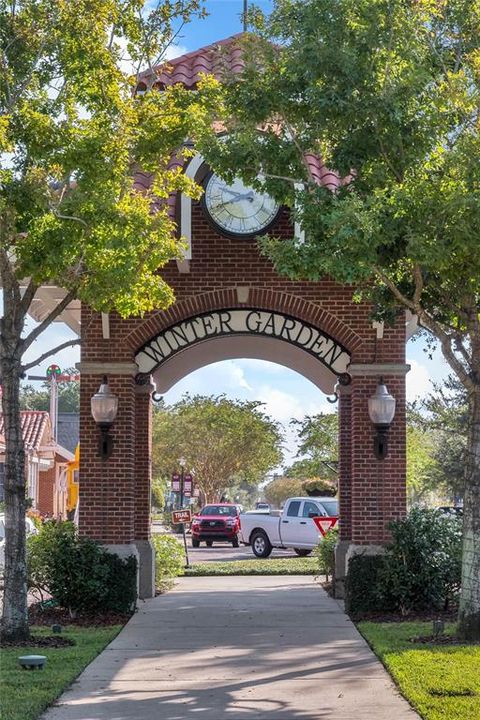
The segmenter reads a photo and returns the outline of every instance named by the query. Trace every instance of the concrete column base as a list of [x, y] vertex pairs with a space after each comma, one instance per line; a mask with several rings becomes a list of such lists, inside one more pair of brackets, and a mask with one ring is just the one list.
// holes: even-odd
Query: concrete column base
[[140, 599], [145, 599], [155, 597], [155, 551], [151, 540], [136, 540], [135, 545], [138, 552], [139, 558], [138, 594]]
[[335, 567], [334, 594], [336, 598], [343, 599], [345, 596], [345, 579], [348, 573], [348, 566], [350, 559], [357, 554], [372, 555], [385, 554], [385, 547], [382, 545], [361, 545], [353, 543], [349, 540], [345, 540], [337, 543], [335, 550]]
[[333, 589], [335, 598], [343, 599], [345, 594], [345, 579], [347, 572], [346, 559], [346, 555], [351, 543], [349, 540], [342, 540], [337, 543], [335, 549], [335, 565]]
[[137, 559], [137, 598], [144, 599], [155, 597], [155, 555], [152, 543], [148, 540], [137, 540], [130, 544], [120, 544], [104, 545], [105, 549], [109, 552], [116, 554], [121, 558], [124, 559], [132, 555]]
[[140, 558], [139, 553], [135, 544], [131, 543], [129, 544], [104, 544], [103, 547], [109, 552], [116, 555], [122, 559], [125, 559], [133, 555], [137, 561], [137, 598], [139, 594], [139, 585], [140, 563]]

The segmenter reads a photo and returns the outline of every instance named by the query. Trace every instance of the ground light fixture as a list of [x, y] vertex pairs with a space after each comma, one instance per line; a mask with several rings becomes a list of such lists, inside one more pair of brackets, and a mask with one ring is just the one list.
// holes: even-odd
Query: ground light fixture
[[382, 460], [388, 455], [388, 431], [395, 415], [396, 401], [394, 397], [389, 393], [382, 377], [380, 378], [375, 393], [368, 399], [368, 408], [370, 419], [375, 428], [374, 445], [374, 454], [377, 459]]
[[118, 410], [118, 397], [111, 392], [108, 383], [107, 375], [105, 375], [97, 393], [91, 397], [91, 414], [100, 431], [99, 452], [100, 457], [105, 461], [111, 456], [113, 448], [113, 439], [109, 433], [110, 429], [116, 418]]

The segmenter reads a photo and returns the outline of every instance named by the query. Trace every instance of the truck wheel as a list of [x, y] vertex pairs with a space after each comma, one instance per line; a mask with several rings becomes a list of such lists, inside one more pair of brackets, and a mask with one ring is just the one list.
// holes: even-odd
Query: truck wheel
[[206, 542], [206, 546], [208, 547], [212, 547], [213, 545], [213, 541], [211, 540], [207, 540]]
[[305, 557], [311, 554], [312, 550], [306, 549], [294, 548], [294, 552], [299, 556], [301, 557]]
[[193, 548], [198, 548], [200, 545], [200, 541], [198, 539], [192, 538], [191, 543]]
[[237, 548], [239, 547], [239, 541], [237, 536], [236, 535], [232, 541], [232, 547]]
[[267, 558], [271, 554], [272, 550], [272, 546], [266, 534], [263, 530], [257, 530], [253, 532], [250, 540], [253, 552], [257, 557], [262, 558]]

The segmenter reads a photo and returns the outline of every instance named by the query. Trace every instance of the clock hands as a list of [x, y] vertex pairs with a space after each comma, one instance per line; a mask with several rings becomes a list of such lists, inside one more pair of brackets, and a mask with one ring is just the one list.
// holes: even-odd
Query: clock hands
[[245, 199], [250, 200], [248, 201], [253, 202], [254, 198], [254, 192], [251, 190], [245, 193], [240, 193], [237, 191], [233, 191], [228, 188], [224, 186], [219, 188], [222, 192], [225, 192], [233, 196], [233, 200], [229, 201], [225, 201], [224, 204], [228, 202], [232, 202]]
[[221, 202], [213, 206], [214, 209], [218, 209], [223, 207], [229, 204], [237, 202], [242, 200], [246, 200], [253, 204], [254, 199], [254, 195], [252, 191], [245, 193], [239, 193], [231, 191], [225, 188], [225, 190], [234, 196], [230, 199]]

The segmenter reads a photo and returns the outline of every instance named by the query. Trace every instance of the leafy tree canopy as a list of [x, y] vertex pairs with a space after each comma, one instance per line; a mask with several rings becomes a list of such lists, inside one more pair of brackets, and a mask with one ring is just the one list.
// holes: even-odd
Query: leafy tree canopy
[[[158, 269], [182, 252], [164, 201], [172, 191], [181, 190], [198, 198], [199, 188], [168, 164], [174, 150], [211, 127], [208, 94], [216, 81], [206, 79], [199, 95], [179, 87], [133, 96], [137, 78], [122, 71], [120, 63], [126, 50], [138, 68], [161, 57], [172, 38], [175, 20], [198, 11], [199, 2], [156, 2], [149, 11], [144, 0], [94, 0], [88, 3], [70, 3], [57, 0], [0, 0], [0, 157], [0, 227], [2, 275], [31, 279], [31, 286], [20, 307], [28, 306], [34, 287], [47, 282], [62, 286], [99, 310], [117, 309], [123, 316], [165, 306], [173, 300], [172, 292], [158, 274]], [[153, 175], [150, 191], [144, 193], [134, 192], [134, 173], [139, 167]], [[153, 197], [157, 198], [155, 214], [150, 211]]]
[[290, 424], [296, 430], [298, 443], [297, 459], [285, 471], [286, 477], [305, 479], [315, 477], [322, 477], [328, 479], [335, 479], [337, 475], [338, 459], [338, 415], [334, 413], [320, 413], [312, 416], [306, 416], [301, 420], [293, 419]]
[[[2, 382], [2, 409], [5, 421], [5, 508], [7, 528], [2, 636], [11, 639], [28, 637], [25, 548], [25, 491], [24, 450], [20, 425], [19, 384], [23, 373], [52, 353], [77, 342], [69, 341], [25, 364], [24, 353], [75, 297], [97, 310], [115, 310], [123, 317], [169, 306], [175, 297], [158, 272], [167, 262], [182, 255], [182, 243], [175, 237], [175, 226], [168, 212], [168, 196], [177, 190], [198, 198], [201, 189], [170, 161], [175, 153], [180, 161], [190, 153], [190, 141], [198, 141], [212, 129], [216, 80], [206, 77], [194, 93], [176, 85], [161, 92], [136, 93], [140, 70], [162, 60], [179, 24], [200, 12], [200, 0], [78, 0], [0, 0], [0, 282], [3, 292], [3, 314], [0, 318], [0, 374]], [[65, 298], [32, 330], [24, 335], [26, 317], [40, 285], [58, 285], [66, 290]], [[149, 176], [149, 189], [135, 187], [135, 178], [139, 168]], [[133, 73], [121, 66], [126, 53], [133, 60]]]
[[208, 502], [218, 501], [241, 481], [257, 486], [265, 474], [282, 461], [282, 437], [278, 425], [261, 411], [261, 403], [230, 400], [223, 396], [186, 396], [172, 406], [161, 405], [154, 414], [153, 433], [153, 465], [155, 474], [169, 478], [173, 472], [179, 469], [178, 459], [182, 456], [187, 460], [187, 469], [195, 471], [195, 479]]
[[[462, 591], [460, 606], [460, 633], [467, 637], [480, 639], [480, 355], [480, 255], [478, 235], [480, 224], [480, 135], [479, 131], [480, 71], [480, 4], [469, 0], [447, 0], [443, 2], [392, 0], [276, 0], [268, 21], [256, 10], [252, 19], [258, 35], [245, 38], [245, 72], [226, 81], [223, 105], [227, 142], [208, 142], [203, 150], [216, 169], [226, 174], [238, 172], [291, 207], [305, 234], [305, 241], [268, 238], [261, 243], [279, 271], [293, 278], [321, 279], [327, 275], [351, 285], [357, 297], [371, 300], [376, 318], [391, 320], [408, 308], [418, 319], [419, 325], [440, 342], [443, 354], [467, 392], [470, 409], [466, 473]], [[316, 158], [338, 173], [338, 187], [333, 191], [320, 183]]]

